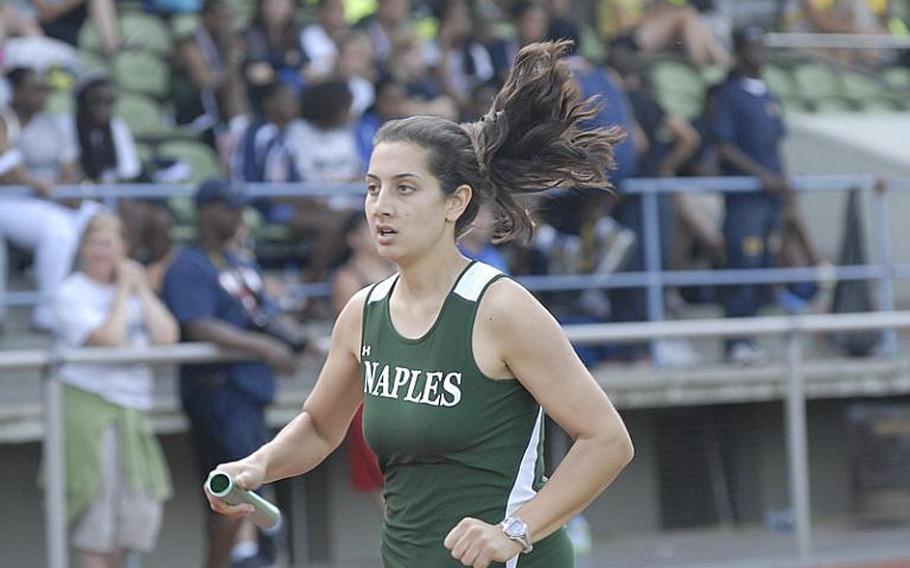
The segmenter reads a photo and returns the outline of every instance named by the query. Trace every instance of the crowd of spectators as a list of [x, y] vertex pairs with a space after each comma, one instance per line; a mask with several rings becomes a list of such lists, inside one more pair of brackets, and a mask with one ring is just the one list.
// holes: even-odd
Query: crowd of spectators
[[[140, 7], [167, 26], [188, 15], [194, 25], [173, 33], [167, 91], [160, 100], [168, 136], [186, 137], [206, 146], [224, 176], [236, 182], [358, 183], [367, 167], [373, 136], [385, 120], [417, 114], [435, 114], [459, 121], [481, 117], [521, 46], [549, 38], [570, 38], [582, 49], [568, 59], [585, 95], [600, 97], [602, 107], [591, 126], [620, 126], [627, 132], [611, 177], [616, 188], [629, 177], [732, 173], [722, 142], [730, 131], [716, 122], [730, 112], [729, 90], [717, 85], [706, 94], [701, 117], [682, 117], [662, 105], [641, 69], [654, 52], [675, 51], [695, 68], [714, 67], [737, 74], [736, 53], [713, 1], [632, 0], [593, 2], [599, 18], [578, 22], [570, 2], [558, 0], [377, 0], [372, 11], [351, 0], [317, 0], [300, 7], [294, 0], [256, 0], [246, 13], [237, 13], [243, 4], [226, 0], [146, 0]], [[128, 94], [114, 73], [80, 68], [81, 55], [91, 49], [106, 55], [144, 50], [142, 32], [124, 37], [118, 21], [127, 8], [110, 0], [3, 2], [0, 47], [5, 83], [0, 96], [0, 183], [32, 187], [34, 196], [5, 200], [0, 208], [0, 236], [30, 254], [37, 289], [50, 295], [68, 274], [82, 226], [101, 207], [94, 202], [52, 200], [54, 188], [60, 184], [180, 181], [180, 169], [154, 151], [164, 138], [131, 132], [129, 114], [117, 115], [118, 99]], [[533, 243], [496, 249], [514, 273], [606, 272], [643, 269], [641, 203], [634, 195], [605, 198], [597, 192], [565, 192], [536, 202], [540, 229]], [[287, 238], [305, 244], [305, 257], [290, 259], [304, 281], [325, 281], [338, 263], [344, 244], [336, 237], [358, 202], [344, 197], [318, 199], [289, 196], [254, 200], [254, 225], [281, 225]], [[660, 200], [662, 257], [666, 269], [700, 261], [717, 267], [738, 265], [711, 199], [669, 196]], [[786, 0], [780, 10], [784, 29], [899, 34], [893, 1]], [[172, 200], [123, 200], [115, 212], [124, 219], [128, 254], [146, 265], [156, 290], [174, 256]], [[583, 315], [601, 320], [632, 321], [645, 319], [646, 305], [642, 290], [619, 290], [606, 294], [592, 290], [576, 298], [555, 294], [549, 299], [567, 321]], [[71, 96], [70, 112], [50, 112], [50, 94], [65, 91]], [[32, 322], [37, 329], [51, 328], [48, 308], [37, 309]], [[82, 45], [84, 25], [94, 26], [98, 40], [90, 49]], [[581, 55], [606, 51], [603, 62]], [[778, 103], [769, 92], [767, 109]]]

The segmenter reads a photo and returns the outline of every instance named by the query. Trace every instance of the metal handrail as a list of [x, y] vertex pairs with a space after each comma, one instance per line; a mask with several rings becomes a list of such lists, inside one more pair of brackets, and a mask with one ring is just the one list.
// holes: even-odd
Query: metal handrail
[[[581, 345], [603, 343], [619, 343], [638, 342], [644, 339], [716, 337], [743, 335], [777, 335], [794, 332], [824, 332], [869, 330], [896, 327], [910, 327], [910, 310], [840, 314], [820, 314], [789, 316], [763, 316], [748, 318], [718, 318], [646, 322], [579, 324], [567, 324], [562, 327], [571, 343]], [[241, 351], [226, 349], [207, 342], [192, 342], [173, 345], [157, 345], [142, 347], [94, 347], [6, 350], [0, 350], [0, 371], [27, 370], [40, 371], [63, 364], [110, 364], [133, 363], [158, 364], [194, 364], [249, 360], [254, 357]]]
[[823, 33], [801, 32], [774, 32], [765, 35], [765, 41], [769, 47], [778, 48], [822, 48], [845, 49], [901, 49], [910, 48], [910, 37], [901, 37], [880, 33]]
[[[647, 263], [649, 270], [608, 274], [524, 276], [518, 280], [533, 291], [571, 290], [583, 288], [621, 288], [644, 287], [658, 289], [667, 286], [700, 285], [730, 285], [750, 283], [782, 283], [791, 281], [820, 280], [832, 276], [840, 280], [885, 279], [910, 273], [910, 265], [891, 266], [891, 273], [884, 269], [890, 258], [881, 258], [878, 264], [833, 267], [827, 274], [816, 268], [765, 268], [745, 270], [650, 270], [652, 264], [660, 268], [660, 261], [652, 259]], [[657, 238], [655, 225], [656, 203], [651, 203], [654, 195], [668, 193], [734, 193], [759, 191], [762, 187], [757, 179], [746, 176], [678, 178], [632, 178], [624, 181], [620, 189], [623, 194], [643, 195], [646, 257], [660, 254], [652, 240]], [[159, 198], [177, 196], [190, 197], [196, 189], [188, 184], [99, 184], [93, 185], [58, 186], [55, 197], [112, 199], [121, 198]], [[363, 194], [363, 184], [251, 183], [244, 186], [251, 197], [262, 197], [296, 195], [314, 197]], [[807, 175], [793, 177], [793, 184], [798, 191], [807, 192], [842, 190], [857, 187], [872, 187], [878, 179], [868, 175]], [[36, 291], [0, 292], [0, 306], [31, 305], [48, 298]], [[328, 293], [329, 288], [322, 283], [301, 285], [296, 291], [302, 296], [319, 297]], [[0, 194], [0, 199], [32, 195], [32, 190], [22, 186], [5, 186]], [[889, 190], [910, 191], [910, 178], [888, 179]], [[662, 305], [656, 305], [650, 320], [662, 320]], [[880, 234], [878, 240], [879, 248], [886, 246], [887, 234]], [[651, 296], [658, 296], [652, 289]]]
[[[735, 193], [759, 191], [762, 186], [756, 178], [748, 176], [708, 176], [704, 177], [641, 177], [625, 179], [619, 188], [622, 194], [671, 193]], [[139, 184], [63, 184], [54, 187], [53, 199], [116, 199], [190, 197], [194, 195], [197, 186], [189, 184], [145, 183]], [[333, 197], [341, 195], [361, 196], [365, 194], [365, 186], [361, 183], [244, 183], [242, 185], [248, 197]], [[792, 176], [790, 180], [796, 190], [804, 192], [829, 191], [853, 187], [864, 187], [879, 178], [864, 174], [852, 175], [804, 175]], [[4, 185], [0, 194], [0, 200], [34, 196], [34, 190], [28, 186], [14, 185]], [[887, 180], [901, 190], [907, 189], [910, 179], [896, 178]]]

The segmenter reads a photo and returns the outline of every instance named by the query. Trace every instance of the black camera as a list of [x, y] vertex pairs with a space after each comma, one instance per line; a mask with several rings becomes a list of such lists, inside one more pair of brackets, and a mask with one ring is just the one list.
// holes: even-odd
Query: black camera
[[306, 334], [294, 326], [290, 325], [281, 318], [276, 316], [270, 317], [265, 314], [260, 314], [258, 317], [254, 318], [252, 323], [253, 330], [263, 333], [278, 340], [283, 343], [294, 352], [299, 354], [305, 350], [309, 343], [309, 339]]

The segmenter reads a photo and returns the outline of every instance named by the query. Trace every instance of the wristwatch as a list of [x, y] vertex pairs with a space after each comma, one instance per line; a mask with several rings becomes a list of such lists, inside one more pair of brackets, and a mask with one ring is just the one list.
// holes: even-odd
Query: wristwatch
[[528, 529], [527, 525], [523, 520], [516, 516], [508, 516], [501, 522], [500, 526], [504, 533], [509, 539], [518, 543], [522, 546], [522, 553], [527, 554], [533, 550], [533, 546], [528, 535]]

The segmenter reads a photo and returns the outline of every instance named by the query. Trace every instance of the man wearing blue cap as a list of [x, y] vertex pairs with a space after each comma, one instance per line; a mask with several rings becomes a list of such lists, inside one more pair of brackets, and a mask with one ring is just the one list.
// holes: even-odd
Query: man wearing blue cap
[[[210, 342], [226, 348], [250, 353], [250, 361], [181, 366], [179, 374], [182, 405], [189, 418], [201, 479], [219, 464], [244, 457], [268, 440], [264, 412], [274, 395], [274, 372], [293, 373], [298, 361], [290, 345], [262, 331], [266, 319], [275, 313], [264, 292], [262, 273], [249, 255], [239, 253], [236, 239], [247, 198], [239, 187], [223, 180], [213, 179], [201, 184], [195, 196], [199, 233], [198, 243], [180, 250], [165, 275], [163, 287], [164, 300], [180, 324], [182, 340]], [[231, 550], [241, 522], [213, 515], [209, 524], [208, 567], [229, 567]]]

